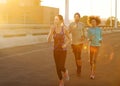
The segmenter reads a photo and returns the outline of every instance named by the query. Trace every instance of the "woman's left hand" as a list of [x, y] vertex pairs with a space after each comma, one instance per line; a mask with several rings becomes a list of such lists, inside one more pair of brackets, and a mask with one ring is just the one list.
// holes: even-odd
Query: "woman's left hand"
[[65, 44], [61, 47], [64, 49], [68, 46]]

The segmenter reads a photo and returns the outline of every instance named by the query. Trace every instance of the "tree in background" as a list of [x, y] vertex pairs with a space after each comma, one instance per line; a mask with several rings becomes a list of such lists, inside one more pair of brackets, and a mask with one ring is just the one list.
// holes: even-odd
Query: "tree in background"
[[120, 21], [118, 21], [118, 26], [120, 26]]
[[85, 16], [87, 15], [84, 16], [80, 18], [80, 22], [82, 22], [87, 25], [88, 25], [87, 21], [89, 16]]
[[[113, 17], [109, 17], [106, 21], [106, 26], [110, 26], [111, 21], [112, 19], [112, 26], [116, 25], [115, 24], [115, 17], [111, 16]], [[118, 21], [117, 24], [120, 25], [120, 21]]]
[[[104, 20], [105, 24], [105, 26], [111, 26], [111, 19], [112, 21], [112, 27], [114, 27], [115, 23], [115, 17], [113, 15], [112, 17], [108, 17], [107, 20]], [[80, 18], [80, 22], [82, 22], [87, 25], [85, 26], [89, 26], [88, 25], [87, 21], [89, 16], [86, 15]], [[118, 26], [120, 26], [120, 21], [118, 21]]]

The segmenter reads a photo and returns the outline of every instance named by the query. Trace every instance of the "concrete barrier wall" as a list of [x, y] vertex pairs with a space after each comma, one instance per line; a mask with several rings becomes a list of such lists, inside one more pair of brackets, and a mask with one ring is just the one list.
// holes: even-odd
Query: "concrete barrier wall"
[[36, 24], [28, 25], [21, 25], [17, 24], [15, 25], [0, 25], [0, 49], [5, 48], [13, 47], [17, 46], [30, 45], [28, 44], [42, 43], [47, 41], [47, 35], [49, 31], [49, 25], [34, 25]]
[[[50, 25], [38, 25], [34, 24], [26, 25], [22, 24], [24, 25], [15, 24], [17, 25], [0, 25], [0, 49], [5, 48], [20, 46], [28, 45], [32, 44], [41, 43], [47, 42], [47, 33], [48, 35]], [[109, 28], [105, 29], [104, 27], [103, 32], [103, 34], [106, 34], [111, 33], [117, 31]]]

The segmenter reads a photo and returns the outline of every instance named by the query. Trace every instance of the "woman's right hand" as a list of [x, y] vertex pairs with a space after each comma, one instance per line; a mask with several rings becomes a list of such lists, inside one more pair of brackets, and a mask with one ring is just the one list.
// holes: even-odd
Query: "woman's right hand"
[[67, 45], [65, 43], [62, 47], [63, 49], [67, 48]]

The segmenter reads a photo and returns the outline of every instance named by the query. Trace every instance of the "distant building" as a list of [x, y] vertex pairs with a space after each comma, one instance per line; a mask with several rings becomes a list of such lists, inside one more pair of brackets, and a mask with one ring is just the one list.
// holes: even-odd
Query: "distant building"
[[13, 2], [14, 3], [17, 3], [15, 4], [14, 5], [24, 6], [40, 6], [40, 2], [42, 1], [38, 0], [7, 0], [7, 4], [13, 5]]
[[4, 3], [0, 4], [0, 24], [48, 24], [52, 23], [55, 15], [59, 14], [59, 9], [57, 8], [43, 6], [39, 6], [42, 4], [40, 4], [40, 0], [7, 0], [6, 3]]

